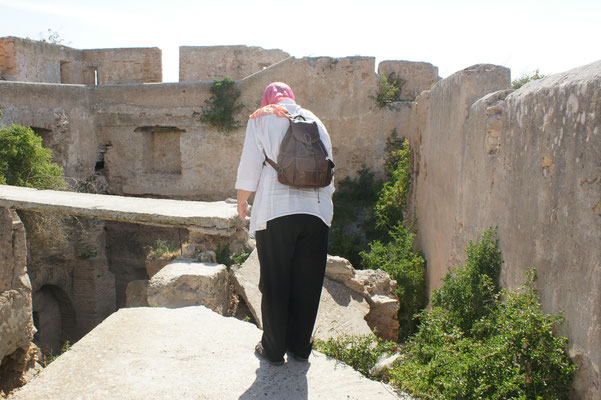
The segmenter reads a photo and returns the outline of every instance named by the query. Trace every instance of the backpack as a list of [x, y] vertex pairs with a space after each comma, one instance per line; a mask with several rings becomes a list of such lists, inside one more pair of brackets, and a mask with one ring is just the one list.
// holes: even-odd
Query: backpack
[[277, 163], [266, 156], [266, 161], [277, 171], [278, 181], [282, 184], [298, 188], [321, 188], [329, 185], [332, 181], [334, 164], [328, 157], [327, 151], [320, 137], [316, 121], [307, 121], [302, 115], [288, 116], [290, 125], [280, 145]]

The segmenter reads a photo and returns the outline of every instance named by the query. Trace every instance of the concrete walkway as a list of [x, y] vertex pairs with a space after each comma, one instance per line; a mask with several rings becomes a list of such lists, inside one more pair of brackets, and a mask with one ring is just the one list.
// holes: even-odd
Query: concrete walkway
[[0, 185], [0, 207], [5, 207], [31, 211], [68, 214], [102, 219], [162, 226], [185, 227], [197, 230], [202, 233], [230, 235], [239, 227], [241, 222], [237, 216], [236, 205], [223, 202], [207, 202], [143, 198], [45, 190], [4, 185]]
[[40, 399], [145, 399], [209, 399], [213, 400], [242, 399], [313, 399], [342, 400], [355, 399], [368, 400], [399, 399], [389, 386], [367, 379], [349, 367], [314, 351], [308, 364], [291, 360], [278, 368], [258, 359], [253, 350], [262, 333], [252, 324], [219, 315], [202, 306], [175, 309], [157, 308], [127, 308], [114, 313], [45, 369], [27, 385], [10, 397], [11, 400]]

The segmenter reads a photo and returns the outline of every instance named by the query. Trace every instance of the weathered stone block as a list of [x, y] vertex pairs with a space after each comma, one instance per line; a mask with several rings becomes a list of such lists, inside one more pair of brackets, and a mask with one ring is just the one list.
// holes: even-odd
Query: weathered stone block
[[126, 307], [147, 307], [149, 306], [147, 298], [147, 291], [149, 280], [136, 280], [128, 283], [126, 290]]
[[349, 261], [341, 257], [328, 255], [326, 267], [326, 277], [332, 280], [343, 283], [351, 279], [354, 275], [354, 270], [352, 266]]
[[184, 262], [175, 262], [166, 266], [151, 278], [147, 289], [149, 306], [174, 308], [198, 305], [203, 305], [223, 315], [227, 312], [229, 304], [229, 281], [227, 269], [224, 265], [208, 263]]
[[146, 269], [149, 278], [151, 278], [157, 273], [165, 266], [172, 262], [172, 260], [171, 259], [161, 258], [153, 258], [147, 257], [145, 261]]

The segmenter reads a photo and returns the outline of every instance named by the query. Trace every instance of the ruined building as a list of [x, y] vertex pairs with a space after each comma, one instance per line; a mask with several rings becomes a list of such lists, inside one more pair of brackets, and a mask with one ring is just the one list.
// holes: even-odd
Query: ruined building
[[[410, 141], [413, 154], [413, 177], [410, 207], [417, 221], [417, 244], [425, 253], [429, 291], [437, 287], [450, 266], [460, 264], [467, 241], [489, 226], [497, 226], [505, 262], [500, 283], [511, 290], [523, 281], [523, 272], [536, 265], [543, 310], [565, 315], [566, 321], [557, 332], [570, 338], [570, 354], [580, 368], [574, 381], [575, 399], [601, 398], [601, 111], [601, 61], [533, 82], [516, 91], [510, 90], [510, 70], [496, 65], [475, 65], [440, 81], [436, 67], [423, 62], [385, 61], [376, 66], [374, 57], [318, 58], [295, 59], [282, 51], [241, 46], [180, 47], [180, 83], [161, 83], [161, 52], [157, 48], [80, 50], [11, 37], [0, 39], [0, 107], [3, 124], [28, 125], [41, 136], [69, 177], [83, 181], [91, 177], [101, 182], [107, 194], [210, 201], [234, 197], [235, 175], [244, 138], [244, 127], [225, 134], [198, 121], [213, 79], [229, 76], [236, 80], [245, 107], [238, 117], [242, 122], [259, 104], [265, 86], [274, 81], [285, 81], [294, 89], [298, 103], [317, 112], [332, 136], [337, 180], [355, 175], [363, 165], [382, 175], [386, 142], [393, 130]], [[44, 248], [30, 240], [28, 271], [32, 289], [34, 313], [50, 306], [76, 338], [82, 336], [123, 303], [126, 284], [143, 276], [143, 248], [157, 238], [185, 238], [186, 230], [165, 228], [159, 233], [132, 223], [88, 221], [89, 225], [69, 233], [75, 239], [55, 248]], [[381, 107], [374, 101], [380, 75], [388, 76], [393, 72], [404, 81], [400, 101]], [[93, 256], [82, 257], [90, 246], [97, 249]]]

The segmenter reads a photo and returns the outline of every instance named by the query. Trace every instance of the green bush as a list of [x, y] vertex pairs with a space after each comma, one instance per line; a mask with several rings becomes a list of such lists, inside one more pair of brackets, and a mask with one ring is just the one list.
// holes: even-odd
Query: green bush
[[399, 339], [403, 340], [415, 331], [418, 322], [414, 317], [427, 303], [427, 297], [425, 277], [425, 262], [422, 256], [414, 250], [413, 246], [415, 235], [410, 228], [401, 222], [389, 232], [392, 240], [386, 244], [376, 241], [370, 243], [370, 252], [361, 252], [364, 268], [373, 269], [381, 269], [388, 273], [391, 279], [396, 280], [398, 285], [395, 292], [400, 302], [400, 307], [398, 315], [400, 327]]
[[181, 253], [181, 249], [178, 243], [171, 241], [157, 239], [155, 246], [149, 248], [148, 258], [155, 258], [173, 259], [177, 257]]
[[[495, 229], [488, 229], [479, 242], [469, 244], [467, 250], [468, 259], [465, 265], [454, 269], [445, 277], [443, 286], [434, 292], [431, 310], [422, 310], [418, 332], [398, 349], [401, 356], [393, 365], [389, 372], [375, 377], [423, 399], [526, 399], [539, 400], [567, 399], [569, 386], [576, 369], [566, 352], [567, 338], [553, 336], [554, 328], [563, 318], [543, 313], [535, 286], [536, 275], [533, 269], [528, 275], [525, 283], [516, 290], [508, 292], [499, 291], [496, 285], [502, 260]], [[381, 354], [394, 351], [393, 347], [379, 348], [372, 336], [356, 337], [352, 336], [332, 339], [327, 342], [318, 342], [318, 350], [347, 363], [368, 376], [370, 369]], [[485, 304], [479, 310], [475, 305], [479, 299]], [[461, 315], [460, 308], [466, 307], [468, 317]]]
[[382, 182], [375, 179], [374, 174], [364, 167], [358, 172], [358, 176], [355, 180], [347, 177], [340, 182], [333, 197], [334, 215], [329, 236], [328, 252], [348, 259], [355, 268], [361, 268], [361, 261], [360, 252], [368, 249], [368, 243], [375, 235], [373, 217], [373, 208], [377, 200]]
[[235, 264], [243, 264], [250, 255], [251, 254], [243, 250], [238, 254], [232, 253], [230, 250], [229, 245], [222, 246], [221, 244], [218, 244], [216, 250], [216, 262], [219, 264], [223, 264], [229, 267]]
[[406, 81], [399, 77], [393, 72], [387, 76], [383, 75], [379, 75], [378, 88], [376, 95], [374, 98], [379, 107], [382, 108], [390, 103], [401, 100], [401, 96], [402, 88], [406, 82]]
[[333, 338], [324, 341], [319, 339], [315, 339], [314, 348], [330, 357], [334, 358], [347, 364], [367, 377], [374, 378], [370, 373], [370, 369], [374, 366], [379, 357], [385, 354], [393, 354], [396, 350], [397, 344], [393, 342], [383, 340], [372, 334], [363, 336], [357, 335], [351, 335]]
[[444, 285], [434, 292], [432, 298], [432, 309], [421, 312], [421, 324], [417, 333], [402, 350], [403, 357], [392, 373], [394, 382], [403, 389], [425, 399], [505, 399], [509, 398], [530, 399], [566, 399], [569, 384], [576, 369], [565, 352], [567, 338], [553, 336], [553, 326], [562, 321], [561, 317], [549, 315], [542, 312], [534, 284], [536, 275], [532, 272], [525, 283], [516, 291], [501, 293], [495, 284], [502, 261], [495, 230], [489, 228], [478, 243], [468, 245], [468, 260], [464, 266], [453, 269], [444, 279]]
[[498, 278], [503, 260], [498, 245], [496, 229], [489, 228], [484, 232], [480, 241], [476, 244], [470, 241], [466, 249], [467, 259], [465, 266], [452, 269], [443, 279], [444, 285], [432, 294], [431, 302], [434, 307], [444, 307], [448, 313], [451, 320], [465, 332], [470, 332], [472, 326], [483, 316], [488, 314], [494, 305], [498, 291]]
[[66, 185], [63, 176], [63, 169], [57, 164], [52, 162], [52, 150], [42, 147], [42, 138], [35, 134], [31, 128], [17, 125], [0, 127], [0, 183], [4, 184], [42, 189], [64, 189]]
[[516, 79], [511, 82], [511, 88], [515, 90], [516, 89], [518, 89], [527, 83], [531, 81], [541, 79], [547, 76], [543, 74], [540, 74], [539, 69], [537, 69], [531, 74], [524, 74], [520, 77]]
[[403, 211], [406, 206], [411, 182], [410, 167], [411, 158], [408, 140], [404, 140], [399, 148], [392, 150], [385, 166], [388, 177], [380, 192], [375, 208], [376, 227], [382, 231], [387, 232], [394, 228], [399, 222], [403, 220]]
[[221, 80], [214, 80], [213, 84], [210, 89], [211, 97], [205, 101], [206, 106], [202, 109], [200, 117], [201, 122], [212, 126], [223, 132], [227, 133], [241, 126], [241, 122], [236, 120], [235, 116], [245, 105], [237, 103], [240, 96], [240, 90], [236, 88], [235, 83], [231, 78], [226, 77]]

